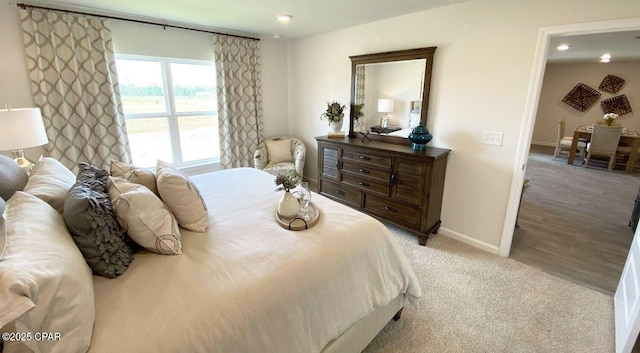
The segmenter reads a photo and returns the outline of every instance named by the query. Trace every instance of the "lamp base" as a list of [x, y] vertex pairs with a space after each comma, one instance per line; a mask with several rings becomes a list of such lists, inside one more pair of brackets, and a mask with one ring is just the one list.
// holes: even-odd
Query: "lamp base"
[[13, 150], [12, 152], [12, 156], [17, 165], [24, 170], [28, 174], [30, 173], [33, 168], [34, 168], [35, 164], [29, 160], [24, 156], [24, 151], [22, 150]]

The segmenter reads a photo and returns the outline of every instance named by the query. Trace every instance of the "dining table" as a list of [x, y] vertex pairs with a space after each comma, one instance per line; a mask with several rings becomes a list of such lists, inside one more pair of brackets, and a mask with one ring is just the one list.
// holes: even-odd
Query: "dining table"
[[[625, 167], [625, 173], [631, 174], [633, 171], [640, 146], [640, 135], [634, 130], [625, 128], [621, 136], [619, 144], [622, 144], [631, 146], [630, 154]], [[572, 140], [572, 144], [569, 153], [567, 163], [572, 165], [574, 162], [577, 146], [580, 139], [585, 139], [590, 140], [593, 130], [593, 126], [579, 126], [574, 132]]]

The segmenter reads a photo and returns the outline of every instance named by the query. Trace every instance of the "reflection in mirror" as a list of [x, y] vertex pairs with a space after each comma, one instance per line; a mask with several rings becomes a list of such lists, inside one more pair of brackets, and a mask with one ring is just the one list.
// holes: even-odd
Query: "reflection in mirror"
[[426, 126], [426, 117], [433, 56], [436, 48], [431, 47], [349, 57], [352, 62], [352, 91], [351, 110], [359, 111], [355, 105], [363, 105], [361, 110], [363, 117], [355, 119], [353, 111], [351, 115], [350, 135], [355, 136], [360, 132], [372, 132], [369, 136], [397, 143], [409, 143], [406, 139], [411, 131], [421, 122]]
[[[363, 111], [364, 117], [360, 123], [360, 131], [366, 131], [366, 129], [381, 127], [390, 130], [406, 129], [417, 126], [420, 120], [420, 102], [422, 98], [422, 87], [424, 76], [425, 59], [361, 65], [356, 68], [357, 75], [356, 80], [356, 104], [364, 103]], [[359, 81], [366, 82], [362, 87], [358, 86]], [[384, 120], [384, 116], [388, 117], [388, 124]]]

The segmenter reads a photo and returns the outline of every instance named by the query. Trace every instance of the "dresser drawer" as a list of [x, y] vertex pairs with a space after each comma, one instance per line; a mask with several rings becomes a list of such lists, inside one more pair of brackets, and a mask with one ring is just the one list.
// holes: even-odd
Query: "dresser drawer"
[[382, 156], [373, 154], [364, 153], [360, 151], [356, 150], [348, 149], [344, 149], [342, 159], [347, 160], [358, 161], [357, 165], [363, 163], [389, 168], [391, 165], [391, 158], [386, 156]]
[[349, 174], [343, 174], [342, 179], [343, 183], [349, 184], [362, 189], [366, 191], [371, 191], [379, 193], [386, 195], [388, 194], [388, 183], [383, 183], [369, 180], [365, 178], [362, 178], [358, 176], [354, 176]]
[[364, 164], [358, 164], [351, 162], [345, 162], [342, 166], [342, 172], [351, 174], [354, 176], [377, 181], [383, 183], [388, 183], [390, 179], [390, 169], [379, 169], [373, 168]]
[[332, 182], [325, 180], [321, 180], [321, 188], [320, 193], [328, 195], [359, 207], [362, 203], [362, 192], [359, 190], [350, 186]]
[[382, 218], [394, 220], [408, 226], [417, 228], [420, 226], [421, 218], [421, 207], [407, 205], [403, 203], [397, 202], [390, 199], [369, 194], [365, 194], [365, 202], [364, 206], [365, 210], [373, 214], [381, 216]]

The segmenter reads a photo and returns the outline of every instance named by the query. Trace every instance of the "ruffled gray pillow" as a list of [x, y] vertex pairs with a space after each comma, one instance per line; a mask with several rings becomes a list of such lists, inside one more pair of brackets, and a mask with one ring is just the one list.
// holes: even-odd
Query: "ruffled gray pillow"
[[110, 278], [114, 278], [126, 271], [133, 258], [133, 248], [130, 240], [123, 229], [119, 224], [113, 211], [107, 187], [108, 172], [95, 166], [84, 163], [79, 163], [79, 171], [76, 184], [71, 187], [65, 199], [63, 216], [67, 227], [89, 266], [95, 274]]

